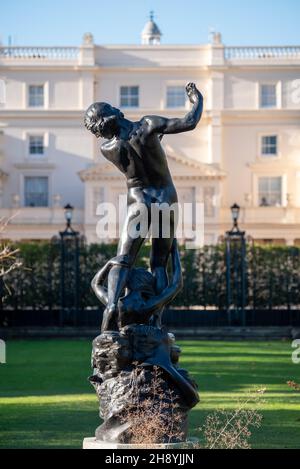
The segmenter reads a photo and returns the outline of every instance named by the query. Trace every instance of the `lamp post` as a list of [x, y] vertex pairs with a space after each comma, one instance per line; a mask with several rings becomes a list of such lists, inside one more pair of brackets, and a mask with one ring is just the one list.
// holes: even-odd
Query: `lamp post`
[[71, 225], [73, 216], [74, 208], [72, 205], [68, 204], [64, 207], [64, 211], [66, 222], [66, 229], [68, 230], [72, 230], [72, 229]]
[[59, 236], [54, 237], [53, 242], [59, 247], [60, 257], [60, 284], [59, 288], [60, 292], [60, 309], [59, 322], [60, 326], [64, 326], [67, 317], [70, 323], [71, 321], [72, 325], [76, 325], [79, 305], [80, 301], [80, 248], [83, 243], [84, 239], [78, 231], [74, 230], [72, 224], [74, 212], [74, 208], [71, 204], [67, 204], [64, 208], [64, 216], [66, 224], [65, 229], [59, 232]]
[[240, 206], [236, 203], [230, 207], [233, 225], [231, 230], [226, 232], [225, 238], [226, 248], [226, 286], [227, 304], [228, 324], [232, 326], [233, 314], [242, 326], [246, 326], [245, 305], [246, 307], [246, 242], [245, 231], [241, 231], [239, 227]]
[[233, 223], [233, 230], [239, 231], [238, 223], [240, 211], [240, 207], [239, 205], [235, 203], [232, 207], [231, 205], [231, 211]]
[[226, 232], [226, 236], [237, 237], [235, 238], [245, 237], [245, 231], [241, 231], [239, 227], [239, 220], [241, 208], [237, 203], [234, 203], [230, 208], [233, 225], [231, 229], [232, 230], [230, 230]]

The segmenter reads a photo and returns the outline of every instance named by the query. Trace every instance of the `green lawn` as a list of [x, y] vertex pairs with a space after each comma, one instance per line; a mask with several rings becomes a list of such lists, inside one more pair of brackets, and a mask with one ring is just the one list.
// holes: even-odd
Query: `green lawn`
[[[7, 365], [0, 365], [0, 448], [80, 448], [84, 437], [93, 435], [95, 428], [99, 425], [97, 399], [87, 379], [90, 373], [90, 363], [91, 343], [86, 340], [49, 340], [47, 341], [12, 341], [7, 344]], [[180, 363], [191, 372], [198, 382], [202, 400], [198, 407], [192, 411], [190, 420], [191, 434], [204, 423], [205, 416], [215, 409], [223, 407], [234, 408], [244, 392], [256, 386], [267, 386], [267, 394], [262, 408], [264, 419], [262, 428], [254, 432], [252, 443], [253, 448], [300, 448], [300, 393], [289, 389], [285, 383], [289, 380], [300, 381], [300, 365], [294, 365], [291, 360], [291, 342], [206, 342], [186, 341], [181, 343], [184, 352]]]

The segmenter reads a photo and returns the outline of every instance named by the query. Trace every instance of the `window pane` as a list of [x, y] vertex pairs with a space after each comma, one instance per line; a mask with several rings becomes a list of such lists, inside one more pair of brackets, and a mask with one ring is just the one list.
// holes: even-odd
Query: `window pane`
[[280, 191], [281, 193], [281, 178], [270, 178], [270, 186], [272, 191]]
[[121, 97], [121, 107], [127, 107], [128, 105], [128, 101], [127, 97], [125, 98], [126, 97]]
[[259, 189], [260, 191], [264, 191], [264, 192], [268, 191], [268, 178], [260, 178], [259, 183]]
[[44, 153], [44, 140], [43, 136], [30, 136], [29, 141], [29, 154], [32, 155], [43, 155]]
[[138, 107], [138, 103], [139, 103], [138, 97], [132, 97], [130, 101], [130, 105], [133, 107]]
[[282, 177], [271, 177], [269, 178], [259, 178], [259, 200], [260, 206], [282, 206]]
[[32, 107], [40, 107], [44, 106], [44, 86], [29, 85], [29, 106]]
[[277, 136], [264, 136], [266, 137], [262, 137], [262, 155], [277, 155]]
[[267, 84], [269, 85], [261, 85], [261, 106], [269, 108], [270, 107], [276, 107], [277, 105], [277, 86], [272, 84]]
[[129, 86], [122, 86], [120, 90], [120, 106], [123, 107], [139, 107], [139, 87], [137, 86], [127, 87]]
[[186, 95], [185, 88], [182, 86], [169, 86], [167, 89], [167, 107], [170, 108], [185, 107], [186, 101]]
[[25, 177], [25, 207], [48, 207], [48, 177]]
[[138, 87], [131, 87], [131, 94], [132, 96], [136, 96], [137, 98], [139, 91]]

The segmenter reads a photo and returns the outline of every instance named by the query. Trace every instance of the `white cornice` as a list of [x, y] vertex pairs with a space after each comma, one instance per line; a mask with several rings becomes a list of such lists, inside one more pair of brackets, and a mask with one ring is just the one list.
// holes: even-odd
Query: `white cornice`
[[14, 164], [14, 166], [16, 169], [23, 170], [31, 169], [38, 170], [54, 170], [56, 167], [56, 165], [50, 163], [44, 162], [33, 162], [27, 161], [29, 162], [26, 162]]
[[18, 119], [22, 118], [36, 119], [34, 118], [43, 119], [49, 119], [53, 118], [62, 119], [66, 118], [73, 119], [82, 119], [85, 111], [84, 109], [78, 110], [68, 110], [48, 109], [40, 110], [20, 109], [10, 110], [6, 109], [2, 109], [0, 112], [0, 119], [11, 118], [18, 118]]
[[255, 63], [251, 64], [249, 63], [241, 63], [237, 64], [227, 63], [226, 61], [226, 69], [231, 72], [234, 71], [252, 71], [265, 69], [263, 70], [269, 70], [269, 69], [273, 71], [277, 69], [278, 70], [298, 70], [300, 67], [300, 62], [298, 61], [295, 63], [290, 62], [288, 63], [273, 63], [273, 64], [265, 62], [263, 63]]
[[[82, 121], [86, 109], [71, 110], [55, 109], [42, 109], [38, 110], [30, 109], [15, 109], [11, 110], [7, 109], [2, 109], [0, 112], [0, 119], [9, 119], [13, 118], [22, 119], [26, 118], [31, 119], [49, 119], [53, 118], [60, 119], [79, 119]], [[173, 117], [174, 116], [179, 117], [185, 115], [187, 111], [180, 110], [166, 109], [126, 109], [121, 109], [127, 117], [139, 119], [146, 115], [160, 115], [168, 117], [168, 116]], [[208, 111], [205, 111], [202, 117], [202, 121], [210, 120], [210, 115]]]
[[206, 74], [210, 71], [210, 67], [208, 64], [188, 65], [172, 65], [168, 66], [158, 63], [154, 66], [130, 66], [126, 65], [122, 66], [118, 65], [114, 66], [107, 66], [99, 64], [94, 67], [94, 71], [99, 72], [105, 72], [109, 73], [114, 72], [133, 72], [131, 73], [142, 72], [148, 73], [150, 72], [154, 73], [161, 72], [176, 72], [174, 73], [192, 71], [193, 73], [197, 72], [199, 74]]
[[211, 45], [209, 44], [168, 44], [151, 45], [137, 44], [109, 44], [107, 45], [96, 45], [96, 49], [121, 50], [119, 51], [126, 50], [150, 50], [151, 52], [165, 50], [206, 50], [204, 51], [211, 49]]

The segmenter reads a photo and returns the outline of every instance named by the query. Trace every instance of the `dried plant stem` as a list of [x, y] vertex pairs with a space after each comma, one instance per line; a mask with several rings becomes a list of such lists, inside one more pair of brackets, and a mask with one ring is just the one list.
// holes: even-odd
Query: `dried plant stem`
[[210, 448], [210, 449], [214, 449], [216, 445], [223, 435], [225, 435], [227, 429], [230, 425], [235, 419], [243, 409], [249, 402], [250, 398], [249, 400], [245, 401], [234, 413], [230, 419], [229, 419], [224, 427], [214, 442]]
[[158, 367], [154, 367], [151, 373], [151, 380], [150, 384], [142, 387], [142, 393], [139, 381], [135, 378], [138, 373], [138, 366], [133, 374], [132, 382], [135, 386], [134, 389], [133, 403], [128, 408], [123, 417], [122, 422], [130, 422], [130, 439], [133, 444], [139, 444], [148, 445], [181, 441], [184, 437], [181, 430], [182, 413], [177, 402], [178, 399], [172, 389], [166, 389], [166, 384], [161, 371]]
[[250, 427], [260, 428], [262, 419], [262, 415], [258, 413], [255, 409], [246, 409], [250, 403], [256, 404], [260, 402], [261, 398], [265, 391], [265, 389], [261, 389], [253, 393], [243, 402], [239, 406], [235, 411], [231, 412], [220, 411], [208, 416], [206, 420], [206, 424], [204, 428], [204, 433], [206, 440], [206, 447], [209, 449], [215, 449], [219, 448], [226, 449], [250, 449], [249, 439], [251, 435]]
[[294, 381], [288, 381], [287, 384], [290, 388], [296, 391], [300, 391], [300, 385]]

